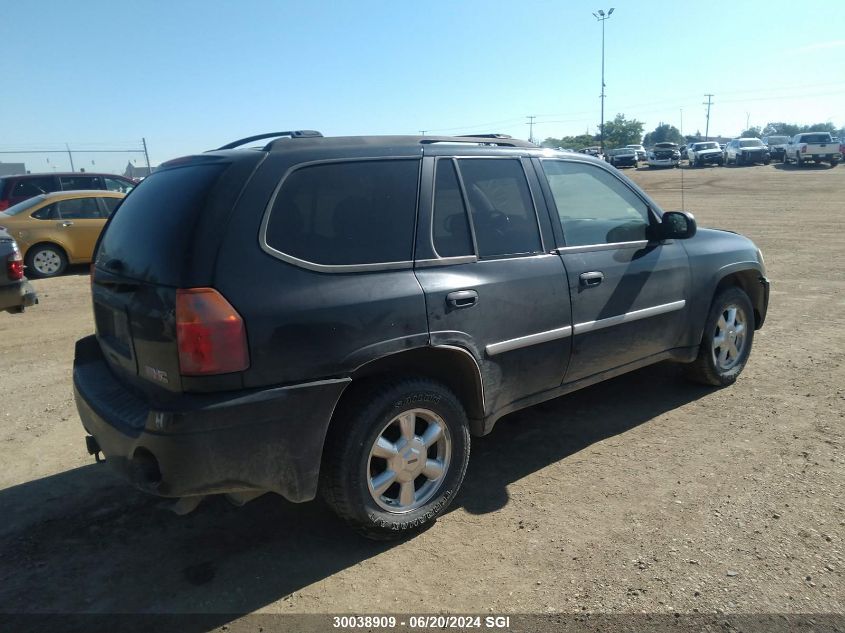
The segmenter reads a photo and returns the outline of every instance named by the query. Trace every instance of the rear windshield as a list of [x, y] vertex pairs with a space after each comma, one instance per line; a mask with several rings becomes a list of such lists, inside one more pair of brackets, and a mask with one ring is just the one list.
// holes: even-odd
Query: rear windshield
[[190, 257], [190, 247], [196, 223], [210, 191], [227, 164], [216, 163], [212, 165], [192, 165], [155, 172], [135, 188], [114, 213], [104, 233], [96, 258], [97, 268], [106, 268], [124, 276], [145, 280], [164, 285], [178, 285], [186, 258]]
[[763, 146], [762, 141], [758, 139], [753, 139], [749, 140], [740, 140], [740, 147], [759, 147]]
[[819, 133], [817, 134], [807, 134], [802, 136], [801, 142], [806, 143], [831, 143], [832, 139], [831, 135], [826, 133]]
[[768, 144], [782, 144], [788, 142], [788, 137], [784, 136], [772, 136], [768, 138]]

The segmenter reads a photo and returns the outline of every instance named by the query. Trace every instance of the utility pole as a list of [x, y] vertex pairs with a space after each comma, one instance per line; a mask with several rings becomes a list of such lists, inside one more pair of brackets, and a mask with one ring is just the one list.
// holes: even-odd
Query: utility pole
[[750, 129], [750, 112], [746, 112], [747, 117], [746, 118], [746, 130]]
[[149, 159], [147, 146], [145, 138], [142, 138], [143, 149], [144, 151], [147, 169], [148, 171], [147, 176], [151, 175], [151, 168]]
[[702, 104], [707, 106], [706, 122], [705, 141], [709, 139], [709, 131], [710, 111], [712, 103], [711, 99], [715, 95], [711, 94], [705, 94], [704, 96], [708, 98], [707, 102]]
[[75, 171], [72, 155], [72, 153], [69, 147], [69, 143], [65, 143], [70, 162], [71, 170], [72, 172]]
[[419, 130], [419, 132], [421, 136], [425, 136], [427, 131], [428, 130]]
[[533, 115], [526, 116], [529, 120], [527, 124], [530, 126], [529, 137], [529, 142], [534, 143], [535, 141], [533, 135], [533, 131], [534, 119], [537, 117]]
[[604, 155], [604, 120], [605, 86], [605, 27], [604, 22], [609, 19], [615, 8], [610, 8], [606, 15], [600, 8], [597, 13], [593, 13], [594, 17], [602, 24], [602, 45], [601, 68], [601, 93], [600, 97], [601, 101], [600, 145], [600, 152]]

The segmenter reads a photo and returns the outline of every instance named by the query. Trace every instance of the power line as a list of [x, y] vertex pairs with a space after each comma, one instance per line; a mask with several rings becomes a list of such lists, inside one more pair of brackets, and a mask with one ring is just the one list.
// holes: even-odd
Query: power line
[[705, 140], [708, 140], [709, 136], [710, 109], [711, 109], [712, 102], [711, 100], [714, 95], [709, 93], [704, 95], [708, 100], [707, 102], [702, 104], [707, 106], [706, 123]]
[[530, 126], [529, 137], [529, 142], [533, 143], [535, 142], [533, 134], [534, 119], [537, 118], [535, 115], [528, 115], [527, 117], [529, 120], [527, 124]]

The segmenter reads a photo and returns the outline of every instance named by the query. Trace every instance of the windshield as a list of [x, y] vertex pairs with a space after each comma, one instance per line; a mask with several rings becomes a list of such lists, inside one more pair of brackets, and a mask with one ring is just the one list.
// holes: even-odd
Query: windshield
[[762, 140], [757, 139], [751, 139], [747, 140], [740, 140], [740, 147], [759, 147], [763, 146]]
[[673, 143], [664, 142], [666, 143], [659, 143], [655, 144], [655, 149], [675, 149], [679, 146]]
[[706, 142], [702, 143], [696, 143], [693, 147], [694, 151], [700, 150], [713, 149], [720, 149], [716, 142]]
[[3, 213], [8, 216], [14, 216], [22, 213], [36, 206], [45, 200], [45, 195], [39, 195], [21, 202], [5, 210]]
[[768, 138], [768, 144], [782, 144], [788, 142], [788, 137], [784, 136], [772, 136]]

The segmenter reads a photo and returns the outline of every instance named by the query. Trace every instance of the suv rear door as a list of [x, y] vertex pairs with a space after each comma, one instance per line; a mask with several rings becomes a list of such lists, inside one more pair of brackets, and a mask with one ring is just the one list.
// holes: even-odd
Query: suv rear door
[[562, 244], [558, 251], [567, 272], [573, 315], [572, 359], [566, 374], [567, 383], [646, 358], [677, 346], [684, 331], [690, 275], [687, 254], [681, 242], [648, 240], [658, 219], [644, 199], [609, 169], [582, 161], [538, 158], [540, 172], [545, 174], [544, 191], [556, 213]]
[[571, 314], [562, 261], [543, 246], [553, 238], [546, 210], [538, 216], [533, 200], [539, 194], [538, 183], [528, 160], [515, 155], [494, 157], [479, 155], [456, 156], [443, 148], [427, 147], [423, 167], [415, 271], [426, 297], [431, 345], [457, 346], [472, 353], [480, 367], [484, 385], [486, 414], [498, 411], [521, 398], [559, 386], [569, 358]]

